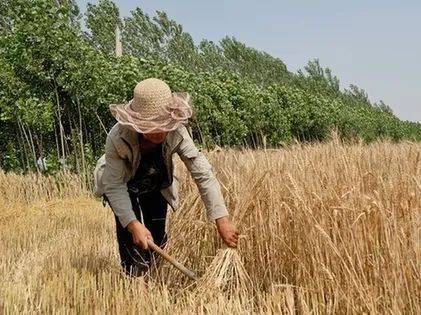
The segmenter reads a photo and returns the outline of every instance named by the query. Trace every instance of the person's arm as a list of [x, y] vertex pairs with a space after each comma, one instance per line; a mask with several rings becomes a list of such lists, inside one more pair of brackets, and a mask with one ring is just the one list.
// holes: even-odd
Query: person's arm
[[105, 160], [106, 160], [103, 177], [104, 192], [107, 197], [112, 209], [122, 226], [130, 231], [133, 237], [133, 242], [137, 245], [145, 249], [148, 249], [147, 239], [152, 239], [151, 233], [149, 231], [145, 226], [138, 221], [132, 208], [131, 200], [129, 196], [125, 179], [125, 161], [118, 155], [114, 145], [109, 137], [107, 136], [105, 154]]
[[212, 167], [203, 153], [198, 150], [185, 127], [183, 127], [178, 129], [183, 139], [178, 148], [177, 152], [191, 174], [199, 190], [202, 199], [205, 205], [209, 220], [215, 220], [220, 236], [229, 247], [236, 247], [238, 239], [238, 233], [235, 227], [231, 222], [220, 187], [218, 180], [214, 176]]
[[108, 199], [111, 207], [124, 229], [131, 221], [136, 220], [135, 212], [132, 209], [131, 201], [128, 193], [126, 180], [125, 179], [125, 162], [118, 154], [116, 149], [109, 135], [106, 140], [105, 153], [105, 165], [103, 177], [104, 192]]

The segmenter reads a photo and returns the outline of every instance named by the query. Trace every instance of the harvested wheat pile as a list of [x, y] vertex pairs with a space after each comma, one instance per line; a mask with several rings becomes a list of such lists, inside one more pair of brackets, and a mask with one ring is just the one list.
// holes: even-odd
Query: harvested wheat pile
[[206, 270], [205, 274], [200, 279], [197, 284], [197, 293], [200, 295], [213, 295], [217, 293], [224, 293], [228, 296], [237, 296], [251, 292], [252, 285], [251, 284], [251, 280], [244, 266], [240, 255], [236, 249], [228, 248], [224, 248], [219, 250], [218, 250], [216, 255], [212, 262]]

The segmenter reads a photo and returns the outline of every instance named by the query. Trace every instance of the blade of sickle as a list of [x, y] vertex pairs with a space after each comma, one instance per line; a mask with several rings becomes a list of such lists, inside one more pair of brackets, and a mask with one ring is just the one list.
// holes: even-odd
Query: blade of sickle
[[163, 250], [151, 240], [148, 240], [148, 246], [166, 260], [188, 277], [193, 280], [198, 280], [198, 279], [194, 272], [190, 270], [183, 265]]

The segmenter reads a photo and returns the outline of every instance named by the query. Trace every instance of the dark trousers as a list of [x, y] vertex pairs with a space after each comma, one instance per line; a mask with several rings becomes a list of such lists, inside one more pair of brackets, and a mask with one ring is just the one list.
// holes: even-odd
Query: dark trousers
[[[132, 208], [138, 220], [144, 224], [151, 233], [155, 243], [163, 248], [167, 239], [165, 228], [167, 209], [167, 202], [159, 191], [142, 194], [138, 196], [129, 191], [129, 195], [132, 203]], [[116, 215], [115, 217], [117, 237], [121, 262], [121, 264], [127, 274], [134, 276], [140, 276], [151, 266], [154, 260], [152, 253], [148, 250], [144, 250], [133, 243], [132, 234], [125, 228], [123, 228]]]

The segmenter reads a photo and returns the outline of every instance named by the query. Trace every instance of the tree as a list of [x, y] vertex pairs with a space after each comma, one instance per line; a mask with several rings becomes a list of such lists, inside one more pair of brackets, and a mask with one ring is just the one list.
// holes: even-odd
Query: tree
[[152, 19], [138, 7], [132, 12], [132, 16], [125, 19], [125, 25], [123, 33], [123, 44], [127, 52], [135, 56], [148, 59], [156, 59], [181, 65], [188, 69], [195, 69], [197, 62], [197, 50], [191, 35], [183, 31], [182, 26], [173, 20], [169, 19], [166, 13], [158, 10]]
[[380, 138], [421, 140], [421, 124], [400, 121], [383, 101], [371, 105], [367, 92], [352, 84], [349, 90], [340, 91], [338, 78], [327, 68], [323, 68], [317, 60], [313, 60], [298, 74], [289, 73], [281, 60], [247, 46], [234, 38], [226, 37], [219, 43], [203, 40], [197, 47], [189, 34], [175, 21], [161, 11], [151, 18], [140, 9], [134, 10], [124, 25], [123, 32], [126, 53], [120, 58], [114, 57], [114, 28], [119, 19], [115, 4], [110, 1], [103, 1], [89, 8], [86, 19], [90, 19], [91, 32], [88, 37], [81, 30], [78, 7], [71, 1], [37, 0], [3, 0], [0, 7], [0, 167], [8, 169], [32, 170], [37, 168], [38, 157], [47, 157], [51, 172], [59, 168], [59, 161], [65, 159], [73, 170], [84, 175], [87, 183], [96, 158], [102, 155], [106, 133], [115, 122], [108, 110], [109, 104], [127, 101], [132, 97], [133, 88], [139, 80], [149, 77], [158, 77], [166, 81], [174, 91], [186, 91], [191, 94], [196, 114], [191, 121], [195, 138], [208, 147], [215, 144], [230, 146], [249, 145], [255, 147], [288, 143], [293, 138], [308, 141], [324, 140], [329, 137], [329, 131], [334, 127], [344, 139], [359, 137], [369, 142]]
[[119, 16], [119, 9], [111, 0], [101, 0], [96, 5], [88, 3], [86, 15], [86, 25], [89, 31], [87, 35], [92, 45], [96, 48], [104, 53], [112, 55], [115, 54], [115, 35], [116, 27], [122, 28], [122, 23]]
[[240, 42], [233, 37], [225, 37], [219, 42], [230, 70], [235, 72], [243, 76], [247, 76], [259, 84], [267, 86], [273, 83], [281, 83], [290, 76], [285, 65], [280, 59], [273, 57], [265, 52], [261, 52], [253, 48], [248, 47], [244, 44]]
[[298, 72], [298, 77], [294, 80], [295, 84], [299, 87], [313, 92], [318, 93], [325, 95], [329, 95], [333, 97], [337, 97], [341, 94], [340, 87], [340, 82], [338, 78], [332, 74], [332, 71], [328, 68], [323, 68], [320, 64], [319, 59], [313, 59], [315, 60], [310, 60], [304, 68], [304, 71], [300, 70]]

